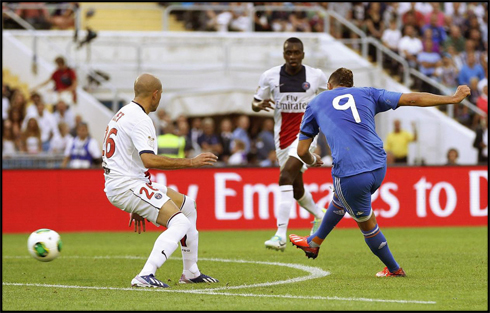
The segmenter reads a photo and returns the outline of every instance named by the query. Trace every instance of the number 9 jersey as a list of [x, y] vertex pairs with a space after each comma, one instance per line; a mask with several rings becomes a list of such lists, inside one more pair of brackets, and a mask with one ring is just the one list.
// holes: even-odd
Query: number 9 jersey
[[142, 181], [148, 184], [148, 178], [144, 175], [147, 170], [139, 156], [143, 153], [151, 153], [156, 154], [157, 150], [155, 129], [152, 120], [144, 110], [142, 106], [133, 101], [123, 107], [116, 113], [107, 126], [104, 138], [102, 150], [102, 165], [104, 169], [105, 183], [105, 191], [108, 196], [113, 196], [128, 190]]
[[386, 164], [386, 154], [383, 148], [383, 143], [375, 131], [375, 114], [397, 108], [401, 93], [368, 87], [361, 88], [355, 87], [338, 87], [320, 94], [311, 101], [306, 109], [300, 129], [299, 141], [314, 137], [321, 130], [325, 135], [332, 152], [333, 165], [332, 174], [336, 177], [345, 177], [375, 170], [382, 167]]

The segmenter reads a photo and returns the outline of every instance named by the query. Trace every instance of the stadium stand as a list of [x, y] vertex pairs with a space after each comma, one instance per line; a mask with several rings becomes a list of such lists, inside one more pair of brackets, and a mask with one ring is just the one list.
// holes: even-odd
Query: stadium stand
[[[402, 91], [417, 90], [450, 93], [455, 86], [442, 79], [449, 70], [446, 63], [439, 64], [432, 79], [407, 65], [394, 46], [385, 47], [379, 37], [381, 31], [389, 28], [390, 21], [396, 21], [396, 29], [403, 35], [405, 30], [401, 21], [413, 14], [425, 17], [417, 20], [417, 37], [430, 36], [421, 28], [429, 28], [432, 14], [437, 17], [438, 27], [447, 33], [447, 41], [434, 44], [443, 62], [453, 61], [458, 71], [466, 62], [466, 56], [474, 50], [477, 61], [484, 69], [485, 78], [475, 82], [473, 103], [449, 107], [442, 118], [431, 110], [425, 111], [425, 117], [410, 113], [383, 119], [379, 131], [381, 137], [389, 132], [393, 119], [401, 117], [408, 122], [416, 119], [421, 132], [433, 132], [436, 138], [447, 136], [471, 144], [481, 116], [485, 116], [485, 95], [482, 95], [488, 74], [487, 59], [488, 8], [486, 3], [471, 3], [451, 7], [450, 3], [416, 5], [412, 8], [409, 3], [382, 3], [372, 9], [368, 3], [271, 3], [265, 2], [243, 3], [126, 3], [103, 3], [79, 2], [76, 7], [75, 37], [72, 29], [65, 31], [53, 24], [51, 31], [44, 31], [6, 30], [33, 27], [14, 14], [15, 3], [2, 3], [4, 18], [4, 34], [10, 34], [5, 42], [23, 51], [25, 63], [21, 69], [8, 66], [16, 52], [4, 57], [3, 81], [21, 89], [25, 96], [29, 97], [27, 84], [20, 82], [19, 77], [31, 86], [46, 78], [52, 67], [49, 63], [61, 53], [77, 71], [81, 86], [77, 92], [82, 95], [84, 109], [75, 108], [89, 124], [97, 140], [101, 142], [103, 119], [131, 99], [132, 80], [137, 73], [151, 71], [161, 77], [165, 88], [162, 102], [173, 123], [182, 117], [187, 120], [179, 125], [191, 125], [194, 118], [212, 115], [216, 125], [228, 114], [234, 123], [239, 113], [251, 114], [249, 106], [250, 96], [262, 70], [283, 62], [280, 47], [286, 36], [300, 37], [305, 43], [306, 63], [330, 73], [339, 63], [356, 71], [356, 84]], [[409, 164], [443, 164], [448, 147], [434, 140], [411, 145]], [[470, 164], [476, 160], [476, 149], [459, 146], [460, 162]], [[465, 41], [477, 43], [462, 45], [454, 25], [459, 27]], [[252, 123], [260, 123], [267, 115], [251, 115]], [[366, 23], [369, 11], [382, 18]], [[250, 127], [249, 135], [254, 140], [260, 129]], [[56, 12], [57, 5], [50, 2], [47, 6], [49, 12]], [[438, 120], [438, 125], [423, 122], [429, 117]], [[31, 73], [31, 63], [37, 66], [39, 74]], [[252, 165], [256, 164], [253, 153], [249, 157]], [[17, 27], [7, 27], [16, 23]]]

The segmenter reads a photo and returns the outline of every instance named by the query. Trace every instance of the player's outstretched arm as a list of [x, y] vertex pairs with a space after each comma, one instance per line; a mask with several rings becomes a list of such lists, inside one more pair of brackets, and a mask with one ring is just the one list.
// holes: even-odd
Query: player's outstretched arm
[[263, 101], [254, 98], [252, 102], [252, 109], [254, 112], [258, 112], [262, 110], [264, 110], [268, 112], [271, 109], [273, 109], [271, 102], [273, 105], [274, 101], [270, 99], [261, 100]]
[[425, 107], [441, 105], [452, 104], [456, 104], [461, 102], [466, 97], [471, 94], [470, 88], [465, 85], [459, 85], [454, 95], [450, 96], [444, 96], [427, 93], [423, 92], [407, 93], [402, 94], [399, 100], [398, 106], [414, 106]]
[[217, 161], [218, 157], [212, 153], [208, 152], [204, 152], [193, 158], [172, 158], [164, 156], [157, 155], [150, 153], [145, 153], [141, 154], [141, 159], [143, 163], [146, 168], [160, 169], [165, 170], [200, 167], [208, 165], [213, 165]]

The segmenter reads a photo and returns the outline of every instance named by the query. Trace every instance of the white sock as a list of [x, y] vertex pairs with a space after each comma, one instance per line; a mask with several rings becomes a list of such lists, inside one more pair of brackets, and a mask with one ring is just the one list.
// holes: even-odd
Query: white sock
[[183, 263], [183, 273], [186, 278], [189, 279], [195, 278], [201, 275], [201, 274], [197, 265], [198, 257], [198, 235], [199, 233], [196, 228], [197, 216], [196, 205], [195, 201], [191, 198], [184, 196], [184, 201], [181, 208], [181, 212], [189, 219], [191, 226], [187, 233], [181, 241], [181, 247]]
[[185, 216], [179, 212], [171, 218], [168, 227], [156, 240], [153, 248], [147, 261], [139, 275], [143, 276], [151, 274], [155, 274], [156, 270], [162, 266], [164, 262], [168, 259], [178, 246], [178, 242], [182, 239], [189, 229], [191, 225], [189, 221]]
[[325, 214], [321, 208], [317, 206], [312, 197], [311, 193], [305, 188], [305, 191], [303, 197], [297, 201], [300, 206], [304, 208], [308, 211], [316, 217], [314, 218], [323, 218], [324, 214]]
[[276, 235], [281, 237], [282, 239], [286, 239], [287, 228], [289, 220], [290, 212], [292, 206], [294, 202], [294, 198], [293, 187], [292, 185], [283, 185], [279, 186], [281, 191], [279, 209], [277, 215], [277, 225], [278, 229]]

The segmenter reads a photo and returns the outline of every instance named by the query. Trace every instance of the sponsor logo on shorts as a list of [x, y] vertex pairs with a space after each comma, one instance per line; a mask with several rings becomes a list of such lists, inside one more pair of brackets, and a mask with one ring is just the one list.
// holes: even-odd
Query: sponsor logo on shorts
[[161, 199], [163, 197], [161, 193], [157, 193], [155, 196], [156, 199]]

